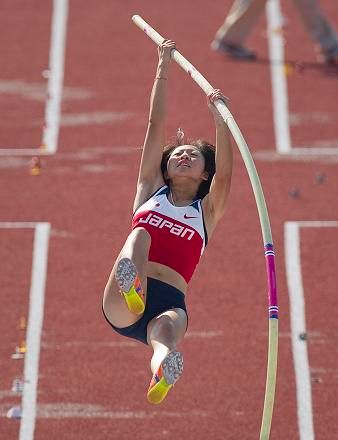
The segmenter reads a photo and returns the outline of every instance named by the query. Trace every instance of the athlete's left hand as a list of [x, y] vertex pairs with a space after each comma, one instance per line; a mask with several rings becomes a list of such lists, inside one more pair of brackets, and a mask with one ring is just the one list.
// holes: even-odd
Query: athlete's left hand
[[215, 101], [219, 99], [223, 101], [228, 108], [230, 100], [224, 95], [222, 93], [219, 89], [214, 89], [212, 92], [207, 95], [207, 103], [209, 108], [213, 115], [216, 124], [217, 123], [224, 123], [224, 121], [222, 117], [218, 111], [215, 106]]

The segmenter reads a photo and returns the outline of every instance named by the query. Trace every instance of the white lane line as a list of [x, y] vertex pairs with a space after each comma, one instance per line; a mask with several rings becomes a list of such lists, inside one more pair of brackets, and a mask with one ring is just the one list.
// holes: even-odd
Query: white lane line
[[23, 229], [27, 228], [27, 229], [31, 228], [35, 228], [39, 223], [33, 222], [0, 222], [0, 230], [1, 228], [8, 229]]
[[25, 353], [24, 374], [24, 387], [22, 399], [22, 415], [19, 434], [19, 440], [33, 440], [37, 410], [37, 393], [41, 336], [43, 322], [45, 289], [47, 274], [48, 251], [50, 232], [51, 228], [50, 223], [42, 222], [0, 222], [0, 229], [34, 229], [34, 238], [29, 307], [26, 340], [27, 353]]
[[295, 222], [301, 227], [319, 228], [326, 227], [338, 227], [338, 221], [297, 221], [299, 222]]
[[50, 223], [37, 223], [35, 229], [31, 281], [28, 322], [27, 327], [26, 343], [27, 351], [25, 355], [24, 374], [24, 387], [22, 401], [22, 415], [19, 434], [19, 440], [33, 440], [35, 426], [37, 407], [37, 394], [39, 367], [41, 336], [43, 322], [45, 289], [47, 273], [48, 250], [50, 231]]
[[59, 131], [63, 82], [64, 72], [64, 66], [67, 22], [68, 12], [68, 0], [54, 0], [53, 5], [53, 11], [49, 65], [48, 95], [45, 113], [45, 123], [42, 138], [42, 145], [50, 154], [54, 154], [57, 150]]
[[338, 155], [338, 148], [336, 147], [325, 147], [321, 148], [311, 147], [296, 147], [292, 148], [291, 153], [295, 156], [329, 156]]
[[[287, 78], [285, 72], [285, 65], [283, 27], [283, 17], [280, 5], [280, 0], [268, 0], [266, 4], [266, 11], [268, 38], [270, 65], [270, 69], [272, 88], [272, 96], [274, 128], [277, 153], [283, 155], [292, 154], [293, 156], [316, 155], [321, 156], [334, 155], [338, 154], [338, 149], [334, 147], [321, 148], [301, 147], [293, 148], [292, 143], [290, 129], [290, 117], [288, 105], [288, 95]], [[309, 118], [311, 117], [312, 113], [304, 114]]]
[[306, 335], [305, 310], [304, 296], [301, 271], [300, 245], [299, 238], [299, 225], [295, 222], [285, 222], [285, 249], [286, 271], [288, 288], [290, 303], [291, 337], [296, 384], [297, 402], [298, 424], [300, 440], [314, 440], [314, 435], [310, 370], [309, 365], [306, 339], [302, 339], [300, 335]]
[[49, 152], [42, 148], [16, 148], [12, 147], [14, 148], [0, 148], [0, 156], [45, 156], [50, 155], [50, 152]]
[[266, 4], [266, 10], [269, 50], [271, 79], [272, 85], [273, 107], [273, 113], [275, 134], [276, 146], [277, 152], [283, 154], [290, 153], [291, 149], [291, 143], [288, 106], [288, 96], [287, 83], [284, 68], [284, 41], [282, 32], [283, 22], [283, 18], [281, 12], [279, 0], [268, 0]]
[[0, 149], [0, 156], [7, 156], [46, 155], [55, 154], [57, 150], [59, 132], [64, 69], [65, 50], [66, 40], [66, 29], [68, 14], [68, 0], [53, 0], [53, 10], [51, 36], [49, 59], [49, 76], [47, 90], [47, 98], [45, 110], [45, 120], [42, 135], [42, 148], [8, 148]]
[[206, 411], [199, 409], [194, 409], [190, 411], [179, 410], [175, 411], [167, 411], [161, 408], [161, 411], [141, 410], [137, 411], [128, 409], [122, 410], [112, 410], [101, 405], [91, 404], [71, 403], [61, 402], [45, 404], [39, 406], [39, 418], [56, 419], [64, 419], [69, 418], [73, 419], [77, 418], [82, 419], [98, 418], [121, 419], [135, 419], [158, 418], [161, 414], [161, 417], [179, 418], [196, 417], [206, 417], [209, 415]]
[[314, 431], [312, 405], [311, 380], [306, 338], [306, 330], [305, 307], [304, 292], [302, 280], [300, 248], [300, 235], [299, 231], [301, 227], [338, 227], [338, 222], [334, 221], [294, 221], [292, 222], [286, 222], [284, 226], [284, 238], [285, 254], [286, 272], [290, 304], [291, 336], [296, 384], [297, 404], [298, 424], [300, 440], [314, 440], [315, 436]]

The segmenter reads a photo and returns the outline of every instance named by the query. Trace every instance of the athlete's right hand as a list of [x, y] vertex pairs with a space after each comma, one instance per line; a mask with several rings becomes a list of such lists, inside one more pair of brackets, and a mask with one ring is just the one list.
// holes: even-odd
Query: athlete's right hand
[[158, 50], [159, 62], [163, 62], [165, 64], [169, 64], [171, 60], [171, 51], [176, 48], [176, 44], [174, 41], [165, 39], [162, 44], [158, 46]]

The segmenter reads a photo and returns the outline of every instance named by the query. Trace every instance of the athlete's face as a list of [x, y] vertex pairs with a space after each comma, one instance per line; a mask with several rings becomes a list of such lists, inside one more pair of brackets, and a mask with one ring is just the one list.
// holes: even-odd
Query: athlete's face
[[203, 155], [196, 146], [188, 145], [184, 145], [178, 147], [174, 149], [169, 158], [167, 165], [168, 178], [171, 179], [177, 176], [184, 176], [197, 179], [203, 180], [207, 180], [208, 174], [205, 170], [205, 160]]

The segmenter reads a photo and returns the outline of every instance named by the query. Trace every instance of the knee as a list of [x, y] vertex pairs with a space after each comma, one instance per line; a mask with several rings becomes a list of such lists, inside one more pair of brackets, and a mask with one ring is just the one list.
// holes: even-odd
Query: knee
[[145, 229], [141, 227], [138, 227], [134, 229], [129, 236], [129, 239], [134, 242], [140, 242], [144, 245], [149, 245], [150, 247], [151, 241], [151, 237], [148, 231]]
[[161, 341], [175, 341], [176, 339], [176, 330], [174, 322], [167, 316], [161, 316], [158, 320], [156, 324], [151, 330], [150, 338], [154, 340]]
[[102, 305], [102, 309], [104, 313], [105, 314], [107, 315], [109, 313], [110, 309], [111, 301], [109, 293], [109, 289], [108, 284], [105, 289], [103, 294]]

